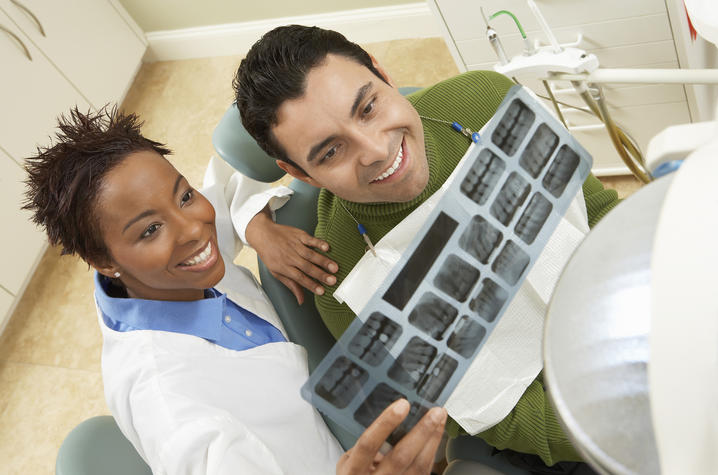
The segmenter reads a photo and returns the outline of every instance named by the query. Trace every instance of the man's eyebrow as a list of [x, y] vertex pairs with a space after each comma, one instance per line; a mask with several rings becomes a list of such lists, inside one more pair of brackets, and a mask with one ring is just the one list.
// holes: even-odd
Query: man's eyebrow
[[179, 187], [179, 185], [182, 179], [184, 178], [183, 175], [179, 174], [176, 180], [174, 185], [172, 194], [173, 196], [176, 194]]
[[351, 118], [355, 115], [358, 108], [361, 103], [366, 95], [374, 84], [370, 81], [361, 87], [358, 91], [351, 109], [350, 116]]
[[336, 139], [336, 135], [331, 135], [333, 136], [328, 137], [319, 143], [313, 146], [310, 150], [307, 156], [307, 162], [310, 162], [315, 159], [317, 154], [327, 145], [331, 142]]
[[[361, 87], [358, 90], [350, 111], [350, 118], [355, 115], [360, 105], [374, 84], [370, 81]], [[307, 156], [307, 162], [313, 161], [318, 153], [329, 143], [334, 140], [337, 136], [330, 136], [311, 148]]]
[[[146, 217], [156, 213], [156, 210], [149, 209], [151, 210], [146, 210], [141, 213], [127, 223], [121, 232], [123, 233], [133, 224], [142, 219]], [[175, 181], [172, 194], [173, 196], [177, 193], [180, 183], [184, 177], [180, 173]]]

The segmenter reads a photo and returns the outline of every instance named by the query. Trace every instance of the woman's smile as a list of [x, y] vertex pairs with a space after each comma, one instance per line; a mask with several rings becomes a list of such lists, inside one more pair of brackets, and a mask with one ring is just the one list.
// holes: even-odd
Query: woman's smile
[[212, 267], [217, 261], [218, 257], [217, 246], [212, 244], [211, 239], [202, 249], [191, 257], [185, 260], [178, 265], [182, 270], [198, 272], [202, 272]]

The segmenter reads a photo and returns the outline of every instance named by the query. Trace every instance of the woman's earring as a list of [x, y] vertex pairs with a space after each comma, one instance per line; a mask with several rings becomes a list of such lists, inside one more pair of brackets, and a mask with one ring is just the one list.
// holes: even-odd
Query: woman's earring
[[119, 278], [121, 274], [119, 273], [121, 272], [115, 272], [114, 275], [115, 278]]

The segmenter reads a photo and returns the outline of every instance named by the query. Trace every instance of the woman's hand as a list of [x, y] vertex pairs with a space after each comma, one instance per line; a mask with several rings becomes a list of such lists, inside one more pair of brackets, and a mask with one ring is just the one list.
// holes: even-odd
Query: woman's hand
[[434, 463], [435, 453], [441, 441], [447, 416], [446, 410], [439, 407], [432, 408], [388, 453], [382, 455], [379, 451], [387, 437], [405, 418], [409, 413], [410, 405], [405, 399], [400, 399], [385, 409], [380, 415], [364, 432], [353, 447], [342, 456], [337, 464], [337, 475], [374, 474], [380, 475], [417, 474], [429, 474]]
[[273, 276], [281, 282], [293, 293], [299, 305], [303, 304], [304, 298], [303, 287], [316, 294], [320, 295], [324, 293], [323, 284], [332, 285], [336, 283], [336, 276], [330, 275], [338, 271], [338, 264], [313, 249], [319, 249], [325, 252], [329, 250], [329, 245], [323, 240], [316, 238], [297, 228], [274, 223], [271, 218], [269, 208], [265, 208], [248, 223], [246, 231], [246, 238], [249, 244], [254, 248], [264, 264]]

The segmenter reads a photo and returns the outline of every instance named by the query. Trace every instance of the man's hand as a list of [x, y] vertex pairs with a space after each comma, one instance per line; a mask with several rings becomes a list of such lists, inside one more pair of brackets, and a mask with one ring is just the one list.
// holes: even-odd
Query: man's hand
[[432, 408], [387, 454], [382, 455], [379, 450], [387, 437], [405, 418], [409, 413], [410, 405], [405, 399], [400, 399], [385, 409], [380, 415], [364, 432], [353, 447], [342, 456], [337, 464], [337, 475], [376, 474], [396, 475], [401, 474], [429, 474], [434, 463], [435, 453], [441, 441], [447, 416], [446, 410], [438, 407]]
[[269, 208], [265, 208], [262, 212], [258, 213], [247, 225], [246, 238], [248, 242], [255, 250], [271, 274], [286, 286], [294, 295], [299, 305], [303, 304], [304, 298], [303, 287], [316, 294], [322, 295], [324, 291], [322, 284], [332, 285], [336, 283], [336, 276], [330, 275], [338, 270], [338, 264], [313, 249], [320, 249], [325, 252], [329, 250], [329, 245], [323, 240], [316, 238], [297, 228], [274, 223], [271, 218]]

